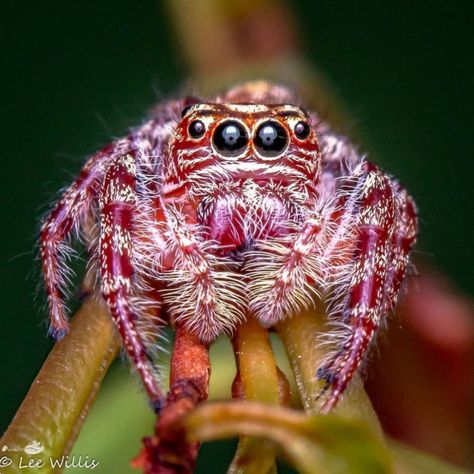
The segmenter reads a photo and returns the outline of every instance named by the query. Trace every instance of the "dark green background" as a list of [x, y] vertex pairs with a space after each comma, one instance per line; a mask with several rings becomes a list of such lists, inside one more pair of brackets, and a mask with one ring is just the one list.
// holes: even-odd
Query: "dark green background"
[[[80, 2], [16, 2], [9, 6], [2, 3], [2, 110], [1, 173], [2, 177], [1, 316], [1, 362], [0, 429], [6, 426], [51, 346], [45, 335], [44, 313], [40, 299], [35, 300], [38, 275], [34, 244], [38, 220], [59, 189], [77, 173], [85, 157], [114, 136], [123, 134], [127, 127], [140, 121], [150, 105], [160, 97], [174, 90], [186, 77], [186, 69], [178, 55], [158, 0], [84, 0]], [[421, 223], [419, 251], [432, 263], [445, 271], [466, 293], [472, 290], [474, 279], [472, 246], [473, 198], [472, 92], [473, 82], [472, 37], [473, 9], [459, 2], [302, 1], [292, 2], [299, 18], [309, 57], [318, 63], [349, 107], [364, 144], [371, 157], [393, 173], [412, 191], [420, 207]]]

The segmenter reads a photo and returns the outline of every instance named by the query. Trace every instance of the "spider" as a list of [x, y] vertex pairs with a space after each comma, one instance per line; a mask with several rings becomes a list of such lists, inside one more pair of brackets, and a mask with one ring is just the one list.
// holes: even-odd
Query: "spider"
[[40, 248], [51, 323], [49, 333], [57, 341], [69, 331], [64, 300], [70, 235], [74, 233], [84, 239], [90, 251], [90, 269], [120, 333], [126, 351], [157, 411], [164, 398], [151, 356], [160, 326], [180, 324], [207, 345], [222, 333], [231, 333], [240, 321], [252, 316], [268, 329], [321, 299], [329, 302], [330, 335], [334, 348], [314, 373], [327, 387], [321, 410], [326, 413], [335, 406], [358, 369], [381, 322], [393, 308], [405, 274], [417, 227], [416, 209], [413, 200], [397, 182], [359, 154], [346, 137], [335, 134], [317, 115], [297, 106], [297, 98], [285, 87], [264, 82], [244, 83], [206, 101], [188, 97], [158, 104], [147, 122], [92, 156], [43, 222], [40, 234]]

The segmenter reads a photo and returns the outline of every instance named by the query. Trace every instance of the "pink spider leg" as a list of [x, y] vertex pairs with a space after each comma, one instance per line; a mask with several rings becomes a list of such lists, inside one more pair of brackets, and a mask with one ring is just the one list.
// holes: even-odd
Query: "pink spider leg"
[[113, 157], [114, 145], [109, 145], [91, 158], [85, 165], [76, 181], [66, 190], [58, 202], [42, 224], [40, 232], [40, 250], [44, 282], [47, 295], [51, 323], [48, 335], [57, 340], [62, 339], [68, 331], [69, 326], [63, 301], [65, 285], [67, 281], [67, 257], [71, 250], [65, 242], [73, 230], [79, 230], [96, 196], [98, 187], [104, 174], [104, 164]]
[[165, 274], [166, 278], [170, 283], [165, 294], [165, 298], [172, 320], [179, 321], [188, 331], [196, 333], [202, 342], [210, 343], [223, 331], [227, 330], [244, 317], [242, 311], [244, 287], [241, 277], [231, 271], [216, 268], [219, 263], [219, 259], [211, 253], [210, 249], [205, 247], [198, 237], [196, 227], [186, 222], [186, 216], [172, 206], [165, 208], [168, 228], [167, 232], [169, 252], [174, 262], [171, 274]]
[[100, 218], [99, 260], [101, 280], [101, 289], [123, 341], [125, 349], [139, 374], [156, 411], [160, 410], [164, 398], [156, 377], [154, 368], [147, 352], [145, 344], [137, 330], [137, 315], [132, 306], [134, 268], [132, 234], [134, 222], [134, 212], [136, 208], [136, 169], [135, 158], [130, 153], [119, 157], [111, 164], [106, 173], [102, 190], [99, 198]]
[[314, 211], [306, 220], [301, 229], [289, 247], [271, 242], [267, 244], [263, 243], [261, 251], [253, 255], [253, 261], [247, 265], [250, 278], [250, 291], [253, 296], [251, 307], [257, 318], [267, 327], [271, 326], [283, 319], [297, 313], [304, 307], [310, 307], [315, 288], [319, 287], [320, 275], [317, 262], [312, 255], [317, 255], [321, 245], [323, 221], [320, 212]]
[[[325, 210], [315, 208], [289, 246], [276, 243], [264, 244], [262, 251], [254, 255], [254, 261], [247, 265], [251, 276], [250, 293], [254, 295], [252, 309], [263, 324], [270, 326], [282, 319], [298, 313], [302, 308], [310, 306], [317, 289], [326, 287], [328, 276], [324, 268], [324, 258], [319, 258], [328, 246], [327, 240], [336, 240], [336, 244], [331, 243], [333, 253], [338, 255], [338, 259], [344, 259], [344, 253], [341, 249], [341, 239], [330, 239], [329, 236], [337, 235], [348, 238], [344, 224], [352, 220], [349, 212], [339, 223], [339, 210], [346, 200], [346, 196], [341, 196], [331, 210], [328, 205]], [[319, 187], [320, 198], [318, 201], [322, 203], [330, 202], [335, 191], [336, 177], [348, 167], [355, 166], [360, 159], [355, 150], [345, 138], [330, 134], [321, 123], [318, 127], [318, 135], [321, 134], [321, 146], [323, 150], [323, 185]], [[329, 212], [331, 217], [323, 219], [324, 211]], [[313, 122], [318, 123], [317, 117], [313, 117]], [[333, 231], [338, 226], [338, 232]]]
[[356, 224], [357, 240], [354, 253], [355, 263], [351, 269], [347, 293], [340, 316], [348, 328], [348, 333], [343, 344], [332, 358], [318, 369], [317, 374], [319, 378], [325, 380], [330, 388], [329, 396], [323, 404], [320, 411], [327, 412], [334, 408], [359, 366], [380, 323], [381, 318], [386, 317], [387, 309], [388, 286], [392, 285], [394, 274], [389, 271], [393, 266], [393, 259], [399, 252], [394, 246], [394, 234], [396, 227], [396, 195], [389, 178], [371, 163], [362, 163], [362, 172], [353, 191], [357, 196], [358, 208], [356, 216]]

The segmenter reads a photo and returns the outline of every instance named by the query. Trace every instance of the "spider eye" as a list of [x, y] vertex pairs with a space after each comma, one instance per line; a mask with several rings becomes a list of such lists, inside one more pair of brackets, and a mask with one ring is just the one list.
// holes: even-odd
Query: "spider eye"
[[294, 128], [294, 132], [296, 137], [301, 140], [305, 139], [309, 136], [310, 132], [310, 127], [308, 123], [303, 121], [299, 121], [295, 126]]
[[240, 154], [245, 148], [248, 142], [248, 137], [245, 129], [242, 124], [236, 121], [229, 120], [224, 122], [217, 126], [213, 136], [213, 143], [216, 149], [225, 156], [235, 156]]
[[256, 133], [254, 140], [255, 145], [260, 154], [270, 157], [273, 156], [278, 156], [285, 148], [288, 141], [288, 137], [285, 128], [275, 121], [267, 121], [260, 125]]
[[181, 111], [181, 118], [185, 118], [184, 117], [194, 105], [200, 104], [200, 100], [198, 98], [191, 96], [186, 96], [183, 101], [183, 107]]
[[184, 107], [181, 111], [181, 118], [185, 118], [184, 117], [188, 112], [191, 108], [191, 105], [188, 105]]
[[195, 139], [199, 138], [203, 136], [205, 132], [205, 126], [203, 122], [199, 120], [195, 120], [190, 123], [188, 128], [188, 132], [191, 137]]

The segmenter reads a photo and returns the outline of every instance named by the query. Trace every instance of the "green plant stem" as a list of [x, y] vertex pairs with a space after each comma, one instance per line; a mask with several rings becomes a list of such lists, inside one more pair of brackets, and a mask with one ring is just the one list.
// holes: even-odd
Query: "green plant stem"
[[[310, 414], [318, 412], [317, 397], [320, 393], [322, 386], [315, 375], [316, 369], [325, 355], [325, 350], [316, 342], [316, 335], [326, 331], [325, 327], [326, 315], [324, 306], [320, 304], [315, 310], [305, 312], [293, 318], [289, 318], [278, 325], [277, 330], [279, 336], [283, 342], [295, 376], [300, 397], [306, 412]], [[345, 419], [359, 419], [364, 421], [372, 430], [383, 444], [387, 446], [391, 455], [393, 472], [400, 474], [411, 474], [420, 473], [433, 474], [437, 473], [442, 474], [461, 473], [461, 471], [399, 442], [386, 438], [383, 433], [378, 417], [364, 388], [360, 377], [356, 376], [339, 404], [333, 412]]]
[[325, 119], [337, 131], [347, 130], [347, 115], [329, 82], [314, 64], [310, 64], [298, 47], [298, 28], [291, 2], [279, 0], [246, 0], [235, 2], [228, 2], [220, 0], [211, 0], [190, 2], [189, 0], [167, 0], [164, 4], [169, 15], [182, 56], [190, 69], [192, 90], [205, 96], [220, 93], [224, 89], [244, 81], [265, 79], [286, 85], [294, 89], [307, 106], [323, 112]]
[[233, 341], [236, 358], [241, 381], [242, 382], [245, 399], [250, 400], [260, 401], [271, 404], [279, 404], [279, 391], [278, 387], [279, 383], [278, 372], [274, 355], [271, 346], [268, 331], [255, 319], [251, 318], [238, 327]]
[[34, 472], [43, 473], [54, 472], [49, 459], [56, 459], [68, 453], [76, 439], [105, 374], [120, 347], [118, 335], [108, 312], [98, 298], [90, 297], [83, 305], [73, 319], [70, 332], [62, 341], [56, 343], [46, 360], [7, 430], [0, 441], [0, 446], [8, 446], [7, 454], [13, 461], [9, 467], [1, 469], [3, 474], [26, 471], [19, 468], [19, 456], [28, 457], [23, 451], [24, 447], [35, 441], [41, 444], [43, 451], [34, 457], [44, 460], [44, 465]]
[[[289, 318], [278, 324], [277, 329], [278, 335], [282, 340], [295, 376], [300, 397], [306, 412], [315, 414], [318, 410], [317, 398], [324, 386], [315, 376], [316, 370], [325, 355], [325, 349], [316, 341], [317, 335], [328, 331], [325, 325], [327, 320], [324, 306], [320, 303], [316, 310], [307, 311], [295, 317]], [[336, 408], [335, 413], [347, 418], [362, 418], [382, 437], [382, 430], [378, 418], [366, 393], [360, 378], [356, 376], [343, 398]]]
[[[237, 328], [233, 340], [234, 349], [238, 370], [238, 380], [246, 400], [259, 401], [269, 404], [277, 405], [279, 401], [279, 378], [275, 359], [271, 346], [268, 333], [256, 320], [250, 318]], [[235, 456], [228, 470], [228, 474], [264, 474], [276, 472], [275, 455], [275, 447], [271, 441], [248, 436], [241, 436]]]

